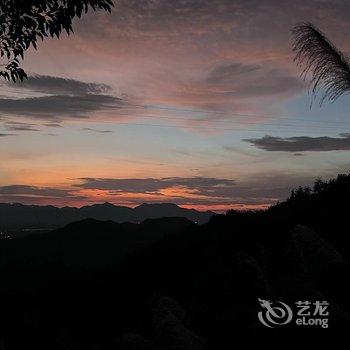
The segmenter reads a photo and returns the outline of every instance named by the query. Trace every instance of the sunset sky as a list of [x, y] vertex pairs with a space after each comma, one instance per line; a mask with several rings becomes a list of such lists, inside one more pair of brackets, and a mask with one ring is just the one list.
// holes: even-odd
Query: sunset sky
[[310, 109], [311, 98], [293, 60], [290, 31], [295, 24], [305, 21], [314, 23], [343, 51], [350, 52], [350, 2], [346, 0], [173, 0], [119, 0], [111, 14], [102, 12], [89, 14], [74, 23], [75, 35], [47, 40], [39, 44], [38, 51], [29, 50], [23, 64], [32, 77], [24, 83], [12, 84], [0, 80], [0, 202], [12, 202], [77, 206], [108, 201], [115, 204], [135, 206], [144, 202], [171, 202], [186, 207], [217, 210], [265, 207], [285, 198], [294, 186], [311, 184], [316, 177], [328, 178], [350, 170], [350, 96], [345, 95], [334, 103], [325, 103], [321, 108], [316, 100]]

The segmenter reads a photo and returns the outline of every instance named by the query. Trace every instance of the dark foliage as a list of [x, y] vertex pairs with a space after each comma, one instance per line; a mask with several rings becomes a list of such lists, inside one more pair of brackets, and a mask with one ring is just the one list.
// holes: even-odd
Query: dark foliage
[[307, 187], [301, 187], [293, 191], [287, 200], [269, 209], [266, 215], [276, 216], [280, 217], [284, 220], [295, 223], [306, 225], [317, 232], [325, 239], [335, 245], [337, 249], [349, 259], [349, 251], [348, 236], [345, 229], [348, 225], [348, 216], [350, 192], [350, 174], [340, 174], [336, 179], [332, 179], [328, 181], [322, 181], [322, 179], [317, 179], [314, 184], [313, 188]]
[[25, 51], [31, 46], [37, 49], [37, 41], [46, 37], [57, 37], [58, 39], [63, 30], [68, 34], [73, 33], [72, 24], [72, 20], [76, 17], [80, 18], [82, 14], [88, 12], [89, 9], [95, 10], [100, 9], [110, 12], [113, 5], [113, 0], [0, 0], [0, 54], [3, 61], [5, 62], [0, 65], [0, 75], [7, 80], [18, 81], [27, 78], [27, 74], [20, 66], [20, 59], [23, 59]]
[[[47, 234], [30, 236], [26, 238], [0, 241], [0, 307], [1, 313], [0, 336], [6, 349], [13, 350], [28, 348], [43, 349], [202, 350], [250, 349], [291, 350], [308, 348], [337, 350], [346, 348], [350, 306], [348, 298], [349, 247], [346, 243], [348, 219], [348, 201], [350, 194], [350, 175], [341, 175], [336, 179], [325, 182], [317, 179], [313, 188], [301, 188], [294, 191], [288, 200], [266, 211], [250, 212], [235, 212], [213, 216], [207, 224], [199, 226], [188, 221], [174, 218], [151, 220], [138, 224], [120, 224], [90, 220], [71, 224], [64, 228]], [[256, 319], [259, 306], [257, 298], [282, 300], [291, 305], [298, 300], [326, 300], [330, 302], [330, 325], [328, 329], [290, 325], [275, 329], [267, 329]]]
[[294, 37], [293, 50], [295, 53], [295, 60], [301, 68], [303, 66], [302, 75], [305, 79], [310, 72], [311, 76], [310, 86], [314, 97], [320, 89], [324, 90], [320, 103], [321, 105], [326, 98], [332, 101], [334, 101], [343, 94], [349, 92], [350, 88], [350, 68], [348, 58], [332, 44], [320, 30], [310, 23], [304, 23], [294, 27], [292, 32]]

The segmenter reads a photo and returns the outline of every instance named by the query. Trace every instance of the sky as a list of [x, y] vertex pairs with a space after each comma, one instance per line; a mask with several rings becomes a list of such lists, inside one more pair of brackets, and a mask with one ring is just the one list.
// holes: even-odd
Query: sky
[[79, 206], [105, 202], [134, 207], [142, 203], [172, 202], [184, 207], [202, 210], [253, 209], [264, 208], [286, 198], [293, 187], [311, 184], [318, 177], [329, 178], [349, 171], [350, 165], [350, 97], [345, 95], [333, 103], [312, 103], [307, 84], [300, 77], [300, 71], [293, 60], [291, 29], [300, 22], [311, 22], [321, 29], [344, 52], [350, 52], [350, 2], [346, 0], [173, 0], [119, 0], [110, 14], [102, 12], [88, 14], [74, 23], [75, 34], [39, 43], [37, 51], [30, 49], [22, 65], [30, 74], [30, 80], [16, 84], [0, 81], [0, 202], [65, 206]]

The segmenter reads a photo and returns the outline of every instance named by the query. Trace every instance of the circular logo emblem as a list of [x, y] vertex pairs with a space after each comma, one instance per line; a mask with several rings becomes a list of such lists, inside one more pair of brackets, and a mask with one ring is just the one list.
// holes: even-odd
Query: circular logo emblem
[[292, 319], [293, 315], [292, 311], [290, 307], [284, 303], [280, 301], [273, 301], [258, 299], [261, 306], [264, 309], [258, 313], [258, 317], [261, 323], [267, 327], [273, 328], [277, 325], [284, 325], [289, 323]]

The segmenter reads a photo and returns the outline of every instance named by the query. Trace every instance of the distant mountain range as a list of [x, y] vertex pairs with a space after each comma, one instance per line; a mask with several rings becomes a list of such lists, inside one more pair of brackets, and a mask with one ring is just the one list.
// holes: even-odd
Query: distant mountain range
[[96, 204], [79, 208], [71, 207], [66, 207], [60, 208], [52, 206], [43, 206], [0, 203], [0, 230], [42, 229], [52, 229], [60, 227], [72, 222], [90, 218], [98, 220], [110, 220], [121, 223], [125, 222], [138, 223], [148, 219], [153, 219], [165, 217], [181, 217], [186, 218], [196, 223], [201, 224], [206, 223], [214, 213], [210, 211], [202, 212], [192, 209], [186, 209], [170, 203], [152, 204], [143, 204], [134, 208], [114, 205], [110, 203]]

